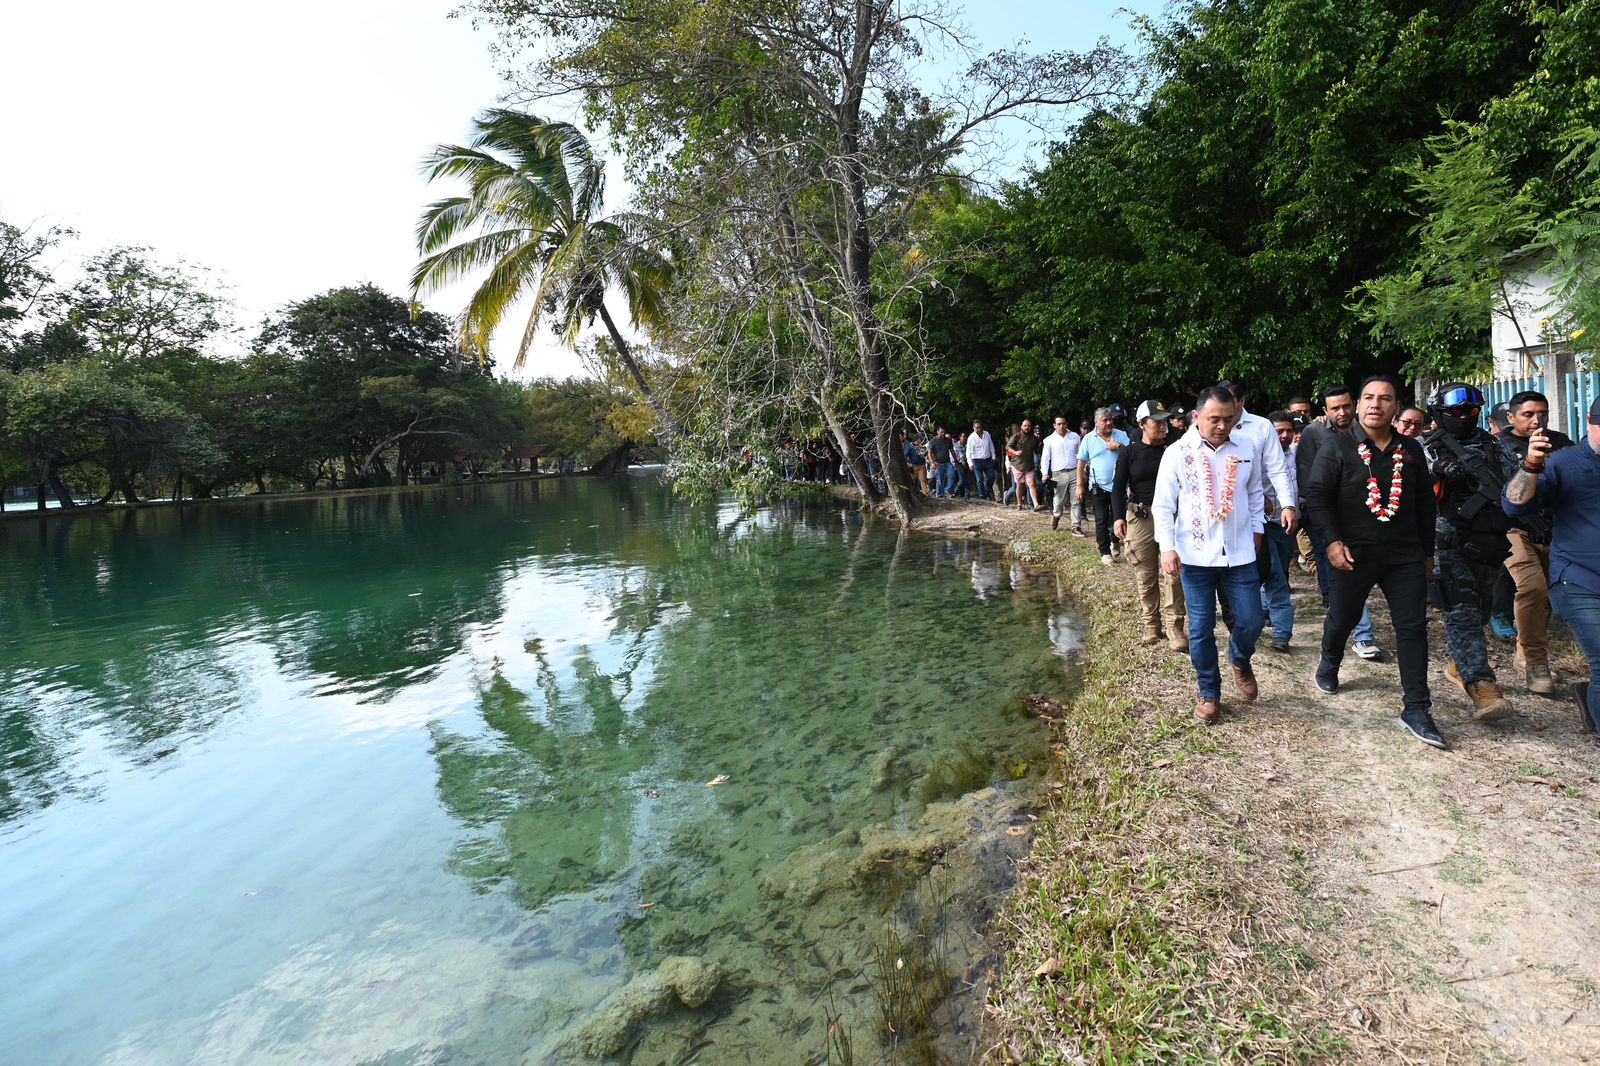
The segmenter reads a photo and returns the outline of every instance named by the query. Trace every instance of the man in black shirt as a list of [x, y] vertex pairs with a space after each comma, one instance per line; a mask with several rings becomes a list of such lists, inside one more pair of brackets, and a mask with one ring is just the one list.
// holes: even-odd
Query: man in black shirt
[[[1513, 520], [1508, 534], [1511, 553], [1505, 564], [1515, 586], [1514, 604], [1517, 656], [1524, 671], [1529, 692], [1551, 696], [1557, 686], [1549, 665], [1547, 636], [1551, 610], [1549, 591], [1550, 547], [1553, 520], [1548, 508]], [[1509, 402], [1510, 430], [1499, 435], [1497, 443], [1514, 457], [1514, 467], [1521, 467], [1527, 459], [1529, 439], [1540, 428], [1551, 445], [1550, 452], [1574, 445], [1570, 437], [1548, 428], [1549, 402], [1543, 394], [1527, 390], [1512, 396]]]
[[[1168, 434], [1168, 412], [1159, 400], [1148, 400], [1138, 408], [1137, 419], [1143, 436], [1117, 452], [1110, 513], [1116, 516], [1113, 535], [1124, 543], [1128, 561], [1134, 566], [1141, 605], [1142, 627], [1141, 643], [1148, 646], [1166, 638], [1174, 651], [1188, 652], [1187, 609], [1179, 577], [1162, 574], [1151, 506], [1155, 495], [1157, 477]], [[1162, 623], [1163, 600], [1166, 614], [1164, 634]]]
[[934, 496], [941, 498], [953, 497], [955, 489], [954, 444], [948, 433], [947, 427], [937, 426], [936, 436], [929, 440], [928, 453], [935, 470], [935, 485]]
[[[1302, 431], [1296, 450], [1297, 477], [1299, 485], [1304, 486], [1310, 479], [1318, 451], [1337, 435], [1345, 434], [1355, 425], [1356, 413], [1355, 397], [1350, 387], [1340, 385], [1323, 390], [1324, 415], [1321, 419], [1311, 422]], [[1332, 568], [1329, 564], [1326, 550], [1328, 538], [1316, 528], [1307, 514], [1304, 523], [1311, 541], [1320, 591], [1326, 604], [1330, 593]], [[1357, 655], [1366, 660], [1376, 660], [1380, 654], [1368, 611], [1364, 606], [1354, 631], [1354, 649]]]
[[1397, 656], [1404, 697], [1400, 723], [1422, 742], [1442, 748], [1447, 746], [1433, 721], [1428, 681], [1427, 584], [1432, 575], [1435, 505], [1427, 462], [1419, 444], [1394, 432], [1393, 422], [1399, 401], [1399, 384], [1393, 378], [1379, 377], [1363, 382], [1356, 406], [1358, 424], [1348, 431], [1331, 435], [1322, 445], [1302, 490], [1309, 520], [1324, 540], [1330, 569], [1330, 602], [1323, 629], [1321, 656], [1315, 683], [1324, 693], [1335, 693], [1346, 641], [1356, 625], [1372, 587], [1381, 588], [1388, 603], [1397, 640]]

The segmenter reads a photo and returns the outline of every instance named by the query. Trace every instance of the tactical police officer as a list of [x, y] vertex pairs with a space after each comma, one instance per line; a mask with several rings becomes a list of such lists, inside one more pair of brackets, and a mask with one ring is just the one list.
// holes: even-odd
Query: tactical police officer
[[1472, 385], [1455, 382], [1440, 386], [1426, 401], [1438, 427], [1422, 439], [1440, 499], [1436, 525], [1436, 568], [1432, 597], [1445, 616], [1445, 632], [1451, 661], [1446, 671], [1472, 701], [1475, 720], [1501, 720], [1514, 712], [1500, 688], [1488, 660], [1485, 634], [1495, 582], [1509, 553], [1508, 520], [1498, 505], [1502, 489], [1515, 467], [1504, 450], [1477, 424], [1485, 401], [1482, 392]]

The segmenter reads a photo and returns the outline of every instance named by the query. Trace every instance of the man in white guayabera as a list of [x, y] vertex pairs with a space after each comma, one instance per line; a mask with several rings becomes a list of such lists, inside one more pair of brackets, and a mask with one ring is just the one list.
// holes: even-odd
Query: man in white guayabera
[[1188, 614], [1190, 656], [1197, 676], [1199, 696], [1194, 715], [1209, 726], [1219, 720], [1221, 709], [1221, 677], [1214, 629], [1218, 594], [1225, 598], [1235, 619], [1227, 654], [1243, 702], [1255, 701], [1259, 689], [1250, 663], [1264, 622], [1256, 563], [1264, 524], [1264, 469], [1254, 442], [1235, 436], [1240, 407], [1228, 389], [1218, 386], [1201, 391], [1191, 417], [1195, 430], [1167, 447], [1159, 468], [1153, 511], [1163, 572], [1180, 577]]

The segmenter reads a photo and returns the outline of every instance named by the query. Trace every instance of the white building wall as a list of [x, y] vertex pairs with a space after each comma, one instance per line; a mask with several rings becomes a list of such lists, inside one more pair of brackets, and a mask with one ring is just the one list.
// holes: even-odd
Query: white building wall
[[1537, 348], [1549, 342], [1559, 346], [1565, 339], [1552, 332], [1547, 335], [1546, 324], [1556, 280], [1552, 274], [1537, 266], [1520, 271], [1513, 270], [1507, 275], [1506, 288], [1515, 322], [1503, 302], [1497, 302], [1492, 316], [1491, 333], [1495, 380], [1500, 381], [1524, 377], [1533, 371], [1520, 350], [1525, 346]]

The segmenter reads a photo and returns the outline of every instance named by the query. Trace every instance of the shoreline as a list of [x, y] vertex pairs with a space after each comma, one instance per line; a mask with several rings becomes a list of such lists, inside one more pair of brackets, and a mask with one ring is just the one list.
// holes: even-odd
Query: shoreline
[[[1037, 802], [1042, 821], [997, 919], [1002, 970], [988, 996], [991, 1062], [1157, 1059], [1173, 1061], [1444, 1061], [1456, 1058], [1559, 1063], [1600, 1057], [1600, 938], [1587, 918], [1600, 903], [1600, 790], [1596, 739], [1579, 734], [1569, 699], [1530, 696], [1512, 665], [1512, 646], [1490, 639], [1490, 654], [1518, 714], [1503, 725], [1472, 723], [1467, 698], [1446, 679], [1441, 620], [1430, 618], [1430, 684], [1450, 752], [1427, 750], [1394, 727], [1398, 693], [1386, 607], [1372, 600], [1384, 661], [1366, 664], [1349, 655], [1340, 695], [1325, 698], [1311, 684], [1323, 611], [1312, 577], [1295, 573], [1296, 635], [1289, 655], [1259, 650], [1260, 702], [1239, 704], [1226, 687], [1224, 722], [1209, 730], [1191, 717], [1194, 681], [1187, 655], [1137, 644], [1132, 568], [1101, 566], [1093, 541], [1050, 530], [1048, 517], [988, 503], [942, 502], [911, 525], [918, 531], [975, 536], [1002, 545], [1023, 564], [1055, 571], [1077, 600], [1088, 628], [1081, 688], [1050, 710], [1056, 754]], [[1565, 678], [1581, 676], [1584, 661], [1562, 629], [1551, 658]], [[833, 495], [860, 502], [855, 490], [836, 486]]]
[[587, 472], [569, 475], [552, 472], [518, 473], [475, 481], [437, 482], [291, 492], [254, 493], [197, 499], [143, 501], [137, 504], [119, 503], [83, 504], [70, 508], [55, 507], [0, 511], [0, 521], [43, 520], [171, 509], [202, 508], [210, 506], [392, 495], [452, 488], [485, 487], [513, 482], [555, 480], [565, 477], [597, 477]]

